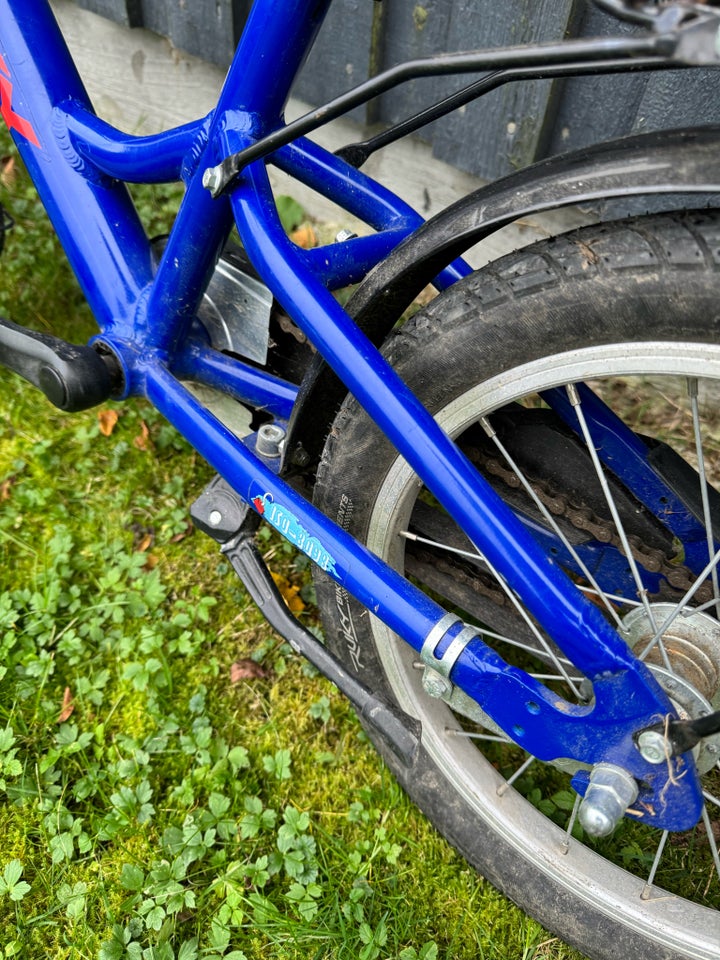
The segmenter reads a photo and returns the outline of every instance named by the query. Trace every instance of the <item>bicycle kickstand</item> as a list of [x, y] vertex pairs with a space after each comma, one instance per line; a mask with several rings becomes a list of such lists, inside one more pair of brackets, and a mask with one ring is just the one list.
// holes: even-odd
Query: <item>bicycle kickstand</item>
[[254, 541], [254, 537], [260, 522], [260, 516], [218, 475], [207, 486], [190, 508], [190, 516], [196, 527], [216, 541], [254, 601], [270, 624], [290, 645], [295, 651], [303, 656], [337, 687], [352, 703], [361, 720], [375, 728], [383, 737], [401, 762], [411, 767], [419, 746], [416, 721], [392, 707], [349, 673], [341, 662], [308, 630], [290, 613]]

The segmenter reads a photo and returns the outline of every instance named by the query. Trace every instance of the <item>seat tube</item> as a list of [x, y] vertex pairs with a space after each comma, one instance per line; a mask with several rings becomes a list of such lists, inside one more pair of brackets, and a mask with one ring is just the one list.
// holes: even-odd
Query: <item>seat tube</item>
[[263, 133], [277, 123], [282, 114], [294, 80], [302, 66], [329, 9], [331, 0], [255, 0], [245, 26], [219, 101], [219, 114], [228, 109], [239, 109], [256, 115]]
[[321, 26], [331, 0], [256, 0], [243, 30], [239, 45], [226, 78], [209, 128], [207, 146], [188, 188], [156, 276], [147, 309], [155, 319], [147, 342], [160, 352], [172, 354], [186, 334], [207, 280], [214, 268], [215, 260], [232, 223], [232, 213], [224, 198], [213, 200], [198, 178], [204, 169], [224, 159], [226, 151], [225, 132], [232, 130], [240, 148], [281, 124], [283, 111], [294, 80]]

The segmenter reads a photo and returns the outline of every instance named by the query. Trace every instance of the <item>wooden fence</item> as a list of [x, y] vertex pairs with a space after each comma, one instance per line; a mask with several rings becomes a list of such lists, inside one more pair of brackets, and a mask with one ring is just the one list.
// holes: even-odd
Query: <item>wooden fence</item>
[[[435, 155], [472, 174], [490, 179], [543, 157], [635, 131], [720, 122], [720, 72], [712, 70], [677, 71], [509, 84], [426, 128], [421, 135], [431, 144]], [[634, 29], [600, 12], [586, 0], [335, 0], [325, 25], [296, 85], [294, 96], [316, 106], [394, 63], [443, 51], [455, 51], [577, 36], [617, 35]], [[75, 0], [81, 6], [131, 27], [145, 27], [169, 38], [175, 46], [221, 66], [228, 65], [252, 0]], [[439, 93], [448, 93], [463, 84], [459, 78], [415, 81], [384, 95], [354, 116], [365, 123], [392, 123], [427, 105]]]

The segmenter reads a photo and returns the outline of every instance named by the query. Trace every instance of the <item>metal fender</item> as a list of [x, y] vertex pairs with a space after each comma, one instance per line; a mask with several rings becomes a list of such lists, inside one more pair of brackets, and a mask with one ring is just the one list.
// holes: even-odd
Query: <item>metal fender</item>
[[[543, 161], [502, 178], [466, 196], [422, 225], [402, 243], [362, 282], [346, 308], [371, 341], [378, 347], [416, 296], [446, 266], [478, 242], [512, 222], [537, 213], [580, 204], [592, 204], [613, 198], [636, 198], [663, 195], [681, 195], [682, 205], [692, 205], [687, 196], [720, 193], [720, 126], [655, 132], [623, 138]], [[317, 357], [309, 367], [302, 384], [289, 429], [287, 467], [312, 467], [320, 456], [328, 428], [347, 390], [321, 358]]]

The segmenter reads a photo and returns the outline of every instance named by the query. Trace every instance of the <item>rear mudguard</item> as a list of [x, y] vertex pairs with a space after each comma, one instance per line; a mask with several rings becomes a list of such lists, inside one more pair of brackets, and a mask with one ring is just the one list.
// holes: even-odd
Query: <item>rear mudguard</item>
[[[413, 300], [438, 273], [472, 246], [517, 219], [578, 204], [594, 205], [613, 198], [632, 200], [660, 195], [673, 196], [673, 207], [693, 207], [692, 195], [720, 195], [720, 126], [648, 133], [617, 140], [542, 161], [481, 188], [434, 216], [396, 248], [361, 284], [346, 308], [370, 340], [378, 347]], [[314, 470], [331, 423], [347, 390], [321, 357], [316, 357], [305, 374], [289, 427], [286, 460], [287, 469]]]

